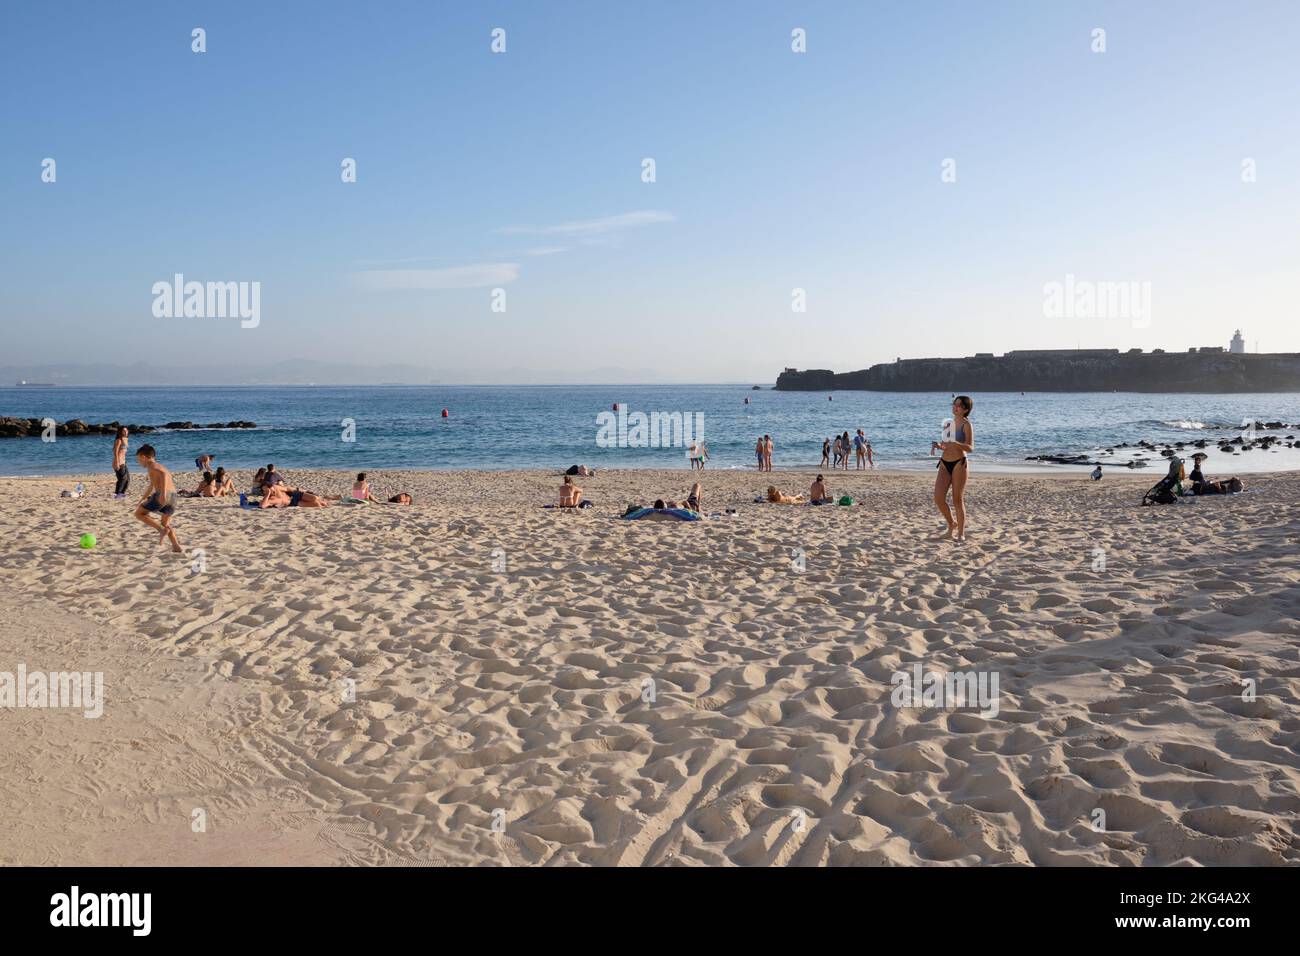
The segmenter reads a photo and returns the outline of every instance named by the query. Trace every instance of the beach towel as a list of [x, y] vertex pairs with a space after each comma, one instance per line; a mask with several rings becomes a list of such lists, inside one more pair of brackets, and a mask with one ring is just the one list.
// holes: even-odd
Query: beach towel
[[261, 510], [258, 506], [249, 502], [248, 497], [245, 493], [239, 493], [239, 506], [241, 509], [256, 510]]
[[687, 521], [698, 521], [703, 519], [699, 514], [681, 508], [659, 510], [652, 508], [639, 508], [620, 517], [629, 520], [636, 520], [644, 518], [650, 515], [670, 515], [678, 520]]

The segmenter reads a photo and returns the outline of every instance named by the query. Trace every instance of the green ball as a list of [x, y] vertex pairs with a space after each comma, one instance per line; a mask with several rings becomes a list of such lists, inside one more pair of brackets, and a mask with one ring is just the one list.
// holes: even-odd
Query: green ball
[[87, 533], [80, 536], [79, 547], [83, 549], [91, 549], [95, 547], [97, 542], [95, 535]]

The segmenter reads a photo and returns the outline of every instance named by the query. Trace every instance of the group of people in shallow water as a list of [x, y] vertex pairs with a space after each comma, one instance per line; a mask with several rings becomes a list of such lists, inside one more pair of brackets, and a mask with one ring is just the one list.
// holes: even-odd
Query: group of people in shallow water
[[873, 449], [862, 429], [857, 429], [856, 434], [851, 437], [847, 431], [833, 439], [828, 438], [824, 440], [822, 448], [821, 467], [848, 470], [851, 454], [856, 460], [856, 469], [861, 470], [875, 467]]

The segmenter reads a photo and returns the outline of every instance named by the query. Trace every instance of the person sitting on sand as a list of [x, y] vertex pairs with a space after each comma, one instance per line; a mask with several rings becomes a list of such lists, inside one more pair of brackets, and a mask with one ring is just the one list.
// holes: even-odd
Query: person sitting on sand
[[559, 508], [575, 508], [579, 507], [582, 497], [582, 488], [574, 484], [571, 476], [566, 475], [563, 480], [560, 490]]
[[367, 474], [364, 472], [358, 474], [351, 491], [351, 499], [357, 501], [377, 501], [373, 494], [367, 479]]
[[1206, 481], [1205, 477], [1202, 470], [1202, 462], [1208, 457], [1206, 454], [1198, 452], [1193, 455], [1193, 469], [1189, 476], [1189, 480], [1194, 486], [1198, 483], [1202, 483]]
[[284, 480], [282, 475], [275, 470], [275, 464], [267, 464], [266, 469], [261, 481], [261, 487], [263, 492], [277, 485], [281, 484]]
[[[146, 494], [136, 509], [135, 517], [160, 533], [159, 545], [164, 540], [170, 540], [173, 552], [179, 553], [183, 552], [171, 523], [177, 499], [176, 490], [171, 473], [156, 460], [156, 452], [152, 445], [144, 444], [136, 453], [137, 461], [148, 471], [149, 485]], [[152, 519], [151, 514], [159, 515], [159, 522]]]
[[388, 503], [392, 503], [409, 505], [413, 503], [413, 497], [408, 493], [403, 492], [395, 495], [388, 499]]
[[236, 494], [234, 484], [223, 467], [219, 467], [214, 474], [207, 496], [210, 497], [221, 497]]
[[266, 468], [259, 468], [253, 481], [249, 494], [252, 496], [260, 496], [264, 491], [263, 485], [266, 472]]
[[1103, 477], [1102, 465], [1099, 461], [1090, 476], [1092, 481], [1100, 481]]
[[774, 486], [768, 486], [766, 498], [769, 503], [791, 504], [802, 503], [804, 499], [803, 495], [788, 496], [783, 494]]
[[314, 508], [329, 506], [329, 500], [324, 497], [302, 489], [291, 491], [281, 485], [269, 487], [259, 507], [263, 508], [300, 507]]
[[830, 503], [831, 499], [825, 485], [824, 476], [819, 473], [810, 488], [810, 500], [812, 504], [818, 505]]

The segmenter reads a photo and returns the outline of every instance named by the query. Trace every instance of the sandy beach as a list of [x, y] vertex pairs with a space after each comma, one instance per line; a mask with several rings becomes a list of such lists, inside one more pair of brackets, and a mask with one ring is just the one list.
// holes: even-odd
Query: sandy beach
[[[186, 556], [156, 550], [157, 535], [130, 517], [144, 480], [137, 470], [127, 501], [112, 500], [112, 475], [0, 480], [1, 667], [104, 672], [103, 717], [50, 709], [4, 710], [0, 792], [0, 863], [504, 865], [1271, 865], [1300, 863], [1300, 587], [1300, 474], [1251, 476], [1247, 493], [1152, 509], [1137, 502], [1158, 475], [1026, 477], [975, 472], [968, 489], [969, 541], [940, 543], [929, 475], [853, 472], [830, 475], [830, 491], [860, 499], [853, 508], [754, 504], [769, 483], [805, 494], [814, 471], [705, 471], [705, 512], [737, 511], [693, 523], [618, 521], [627, 504], [687, 495], [690, 471], [613, 471], [578, 480], [597, 507], [567, 514], [541, 508], [556, 499], [560, 471], [372, 473], [377, 494], [411, 491], [415, 504], [248, 511], [225, 499], [183, 500], [175, 522]], [[997, 708], [896, 705], [894, 676], [914, 669], [997, 675]], [[353, 473], [285, 471], [289, 482], [323, 493], [345, 493]], [[80, 479], [88, 497], [60, 499]]]

